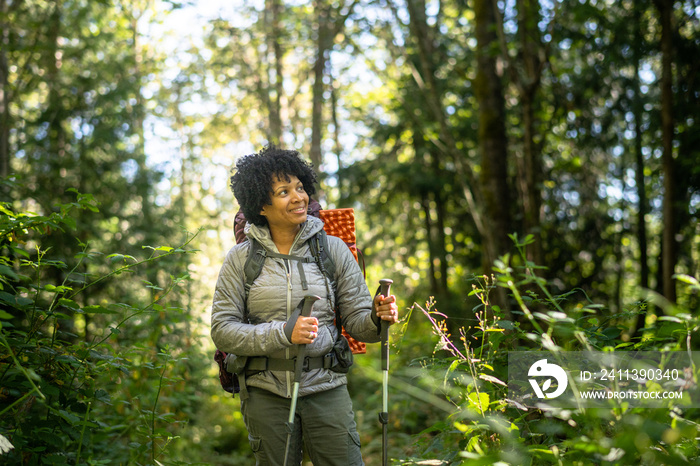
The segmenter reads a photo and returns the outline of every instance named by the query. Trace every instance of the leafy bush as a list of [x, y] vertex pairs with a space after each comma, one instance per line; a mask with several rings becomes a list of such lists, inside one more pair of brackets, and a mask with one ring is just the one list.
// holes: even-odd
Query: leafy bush
[[[92, 249], [88, 243], [80, 243], [80, 252], [71, 257], [62, 257], [66, 250], [52, 250], [47, 246], [56, 235], [65, 235], [76, 226], [77, 211], [98, 211], [93, 196], [75, 192], [77, 201], [56, 206], [51, 214], [46, 216], [12, 210], [9, 204], [0, 204], [0, 316], [0, 447], [4, 464], [155, 464], [175, 437], [176, 426], [187, 421], [187, 406], [193, 404], [193, 390], [188, 382], [196, 371], [195, 364], [188, 364], [188, 356], [195, 353], [189, 334], [189, 313], [179, 305], [183, 286], [189, 279], [183, 258], [194, 251], [188, 247], [195, 236], [191, 236], [179, 247], [143, 246], [146, 256], [139, 258], [123, 253], [106, 254]], [[183, 270], [179, 275], [166, 274], [160, 285], [138, 274], [149, 271], [148, 276], [163, 275], [163, 270]], [[120, 300], [107, 300], [109, 286]]]
[[[660, 297], [650, 293], [647, 301], [634, 303], [627, 312], [616, 315], [606, 315], [602, 307], [593, 303], [579, 290], [559, 295], [552, 295], [545, 280], [535, 274], [535, 266], [526, 260], [523, 251], [526, 242], [516, 243], [521, 253], [519, 260], [526, 265], [517, 272], [511, 267], [512, 257], [504, 256], [496, 263], [496, 276], [475, 278], [472, 293], [481, 303], [475, 308], [476, 326], [462, 329], [457, 337], [449, 334], [445, 315], [437, 311], [431, 300], [424, 307], [415, 303], [411, 311], [417, 310], [429, 320], [437, 342], [433, 357], [413, 360], [413, 370], [403, 371], [404, 383], [395, 382], [395, 386], [421, 400], [416, 406], [420, 410], [430, 403], [435, 411], [440, 412], [432, 426], [413, 436], [413, 446], [404, 452], [400, 464], [468, 465], [584, 464], [697, 464], [700, 460], [698, 410], [669, 404], [668, 409], [633, 408], [611, 404], [609, 408], [547, 409], [542, 406], [525, 406], [508, 399], [508, 351], [575, 351], [586, 349], [602, 351], [651, 351], [692, 349], [692, 337], [700, 327], [698, 317], [687, 311], [664, 302]], [[630, 339], [627, 333], [629, 322], [636, 321], [637, 314], [653, 304], [657, 310], [663, 306], [667, 312], [645, 328], [641, 338]], [[507, 289], [512, 300], [519, 310], [520, 322], [504, 320], [502, 310], [490, 304], [489, 296], [498, 286]], [[698, 294], [700, 284], [692, 277], [676, 277], [688, 285], [687, 294]], [[697, 382], [697, 371], [692, 379]]]

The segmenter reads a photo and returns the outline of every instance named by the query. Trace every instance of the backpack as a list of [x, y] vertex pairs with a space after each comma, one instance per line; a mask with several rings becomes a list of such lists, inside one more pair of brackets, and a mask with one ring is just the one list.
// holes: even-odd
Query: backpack
[[[324, 229], [315, 234], [311, 239], [310, 244], [312, 257], [304, 257], [292, 256], [297, 262], [315, 262], [327, 279], [329, 301], [331, 293], [336, 294], [335, 271], [335, 264], [328, 253], [327, 234], [332, 233], [344, 240], [358, 262], [360, 255], [355, 243], [354, 216], [354, 209], [343, 209], [321, 210], [320, 205], [311, 198], [309, 206], [309, 214], [324, 220]], [[290, 256], [267, 252], [257, 240], [245, 236], [244, 229], [247, 222], [243, 213], [239, 210], [234, 221], [234, 233], [238, 244], [249, 240], [250, 246], [248, 256], [244, 265], [245, 287], [245, 300], [246, 306], [250, 288], [261, 272], [266, 258], [270, 256], [290, 257]], [[227, 370], [227, 353], [217, 349], [213, 357], [219, 367], [219, 377], [222, 388], [226, 391], [233, 394], [240, 392], [240, 386], [237, 375]], [[367, 352], [365, 344], [354, 339], [343, 329], [338, 308], [336, 308], [336, 324], [340, 332], [339, 338], [344, 337], [352, 354], [363, 354]]]

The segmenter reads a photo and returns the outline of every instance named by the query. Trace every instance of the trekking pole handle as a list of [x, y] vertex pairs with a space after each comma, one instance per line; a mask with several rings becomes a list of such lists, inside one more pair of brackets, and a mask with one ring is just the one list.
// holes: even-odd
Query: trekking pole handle
[[[388, 357], [388, 341], [389, 321], [381, 320], [380, 334], [381, 340], [382, 366], [382, 370], [388, 371], [389, 364]], [[382, 279], [378, 282], [380, 283], [380, 294], [385, 297], [390, 296], [390, 290], [393, 280], [389, 279]]]
[[[297, 361], [295, 367], [294, 376], [294, 380], [296, 384], [300, 381], [304, 363], [305, 352], [306, 344], [299, 344], [299, 350], [297, 356]], [[321, 299], [319, 296], [313, 295], [306, 295], [303, 299], [303, 303], [302, 308], [300, 315], [304, 317], [310, 317], [313, 306], [315, 302]]]
[[313, 295], [306, 295], [303, 299], [303, 305], [302, 310], [300, 314], [304, 317], [310, 317], [312, 308], [315, 302], [321, 299], [319, 296]]

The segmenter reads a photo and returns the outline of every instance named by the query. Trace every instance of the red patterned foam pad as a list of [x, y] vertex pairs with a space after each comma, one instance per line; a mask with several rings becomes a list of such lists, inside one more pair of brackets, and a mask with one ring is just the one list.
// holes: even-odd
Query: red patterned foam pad
[[[350, 208], [344, 208], [342, 209], [329, 209], [319, 211], [320, 217], [324, 222], [324, 229], [328, 235], [335, 236], [341, 238], [351, 250], [356, 260], [358, 260], [358, 256], [356, 244], [355, 223], [354, 209]], [[343, 328], [343, 334], [348, 340], [351, 349], [354, 354], [362, 354], [366, 353], [366, 347], [365, 343], [354, 340]]]

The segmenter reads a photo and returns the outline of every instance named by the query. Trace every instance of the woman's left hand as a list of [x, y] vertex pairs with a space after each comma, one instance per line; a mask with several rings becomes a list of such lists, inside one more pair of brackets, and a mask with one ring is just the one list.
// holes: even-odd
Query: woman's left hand
[[376, 315], [382, 320], [389, 322], [390, 325], [398, 322], [398, 307], [396, 303], [396, 297], [392, 295], [385, 297], [381, 294], [374, 297], [374, 306], [376, 311]]

